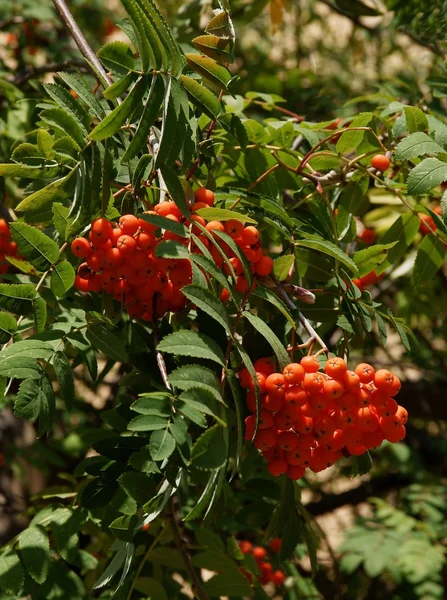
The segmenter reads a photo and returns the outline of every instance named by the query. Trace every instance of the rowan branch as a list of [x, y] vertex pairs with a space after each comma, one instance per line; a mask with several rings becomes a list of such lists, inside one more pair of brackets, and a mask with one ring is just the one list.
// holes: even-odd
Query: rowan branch
[[11, 77], [9, 81], [16, 86], [22, 85], [29, 80], [39, 76], [40, 75], [48, 73], [55, 73], [60, 71], [81, 70], [85, 72], [92, 71], [95, 75], [95, 72], [87, 65], [83, 59], [72, 59], [65, 61], [50, 63], [37, 67], [32, 67], [18, 73], [12, 77]]

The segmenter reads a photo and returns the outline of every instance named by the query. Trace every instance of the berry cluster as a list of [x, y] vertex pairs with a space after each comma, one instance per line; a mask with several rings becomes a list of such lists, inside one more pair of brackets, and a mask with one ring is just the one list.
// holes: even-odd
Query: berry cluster
[[[88, 238], [81, 237], [74, 240], [71, 246], [73, 254], [85, 261], [79, 266], [75, 282], [76, 288], [81, 291], [97, 293], [104, 290], [112, 295], [117, 301], [122, 302], [131, 317], [149, 321], [162, 316], [166, 312], [177, 312], [186, 306], [187, 300], [181, 290], [192, 281], [192, 269], [189, 259], [169, 259], [156, 256], [156, 246], [165, 240], [174, 240], [189, 246], [191, 253], [202, 253], [199, 242], [188, 241], [172, 232], [160, 229], [141, 218], [129, 214], [121, 216], [118, 223], [113, 223], [104, 218], [97, 219], [92, 223]], [[244, 293], [248, 291], [247, 281], [243, 274], [243, 263], [214, 232], [226, 232], [241, 249], [251, 265], [252, 271], [256, 276], [268, 276], [272, 270], [273, 260], [264, 254], [260, 242], [260, 232], [253, 226], [245, 226], [240, 221], [231, 219], [224, 223], [215, 220], [207, 222], [196, 212], [202, 208], [209, 208], [214, 202], [214, 193], [204, 188], [199, 188], [195, 194], [195, 202], [191, 207], [192, 216], [186, 219], [173, 201], [164, 201], [154, 206], [154, 213], [189, 227], [204, 247], [208, 249], [216, 265], [230, 275], [230, 270], [218, 249], [204, 232], [203, 228], [214, 238], [228, 258], [236, 275], [235, 290]], [[221, 294], [222, 302], [230, 299], [226, 289]]]
[[5, 274], [9, 271], [11, 264], [6, 260], [6, 256], [23, 259], [23, 257], [18, 254], [18, 248], [16, 243], [11, 240], [11, 233], [9, 225], [7, 221], [3, 219], [0, 219], [0, 274]]
[[[261, 546], [255, 546], [248, 540], [240, 540], [238, 543], [240, 551], [244, 554], [252, 554], [256, 561], [261, 575], [258, 581], [263, 585], [271, 582], [278, 586], [282, 585], [287, 577], [282, 570], [275, 570], [272, 564], [268, 560], [268, 553], [267, 549]], [[270, 543], [270, 551], [274, 553], [279, 553], [281, 548], [281, 539], [277, 538], [273, 538]], [[251, 574], [243, 569], [240, 570], [251, 580], [252, 578]]]
[[[400, 391], [400, 380], [386, 369], [375, 371], [373, 367], [365, 363], [358, 364], [354, 371], [349, 370], [345, 361], [337, 357], [328, 359], [324, 365], [324, 372], [320, 372], [320, 362], [313, 356], [306, 356], [300, 362], [288, 364], [282, 373], [276, 372], [274, 361], [270, 358], [258, 359], [254, 364], [262, 396], [259, 424], [254, 443], [266, 458], [268, 471], [275, 476], [285, 474], [295, 480], [303, 476], [306, 468], [319, 472], [331, 466], [342, 456], [358, 456], [370, 449], [379, 447], [383, 441], [397, 442], [405, 438], [408, 412], [392, 398]], [[244, 368], [239, 375], [241, 385], [248, 390], [246, 400], [248, 409], [252, 414], [246, 418], [245, 440], [252, 439], [255, 429], [256, 401], [253, 380]]]

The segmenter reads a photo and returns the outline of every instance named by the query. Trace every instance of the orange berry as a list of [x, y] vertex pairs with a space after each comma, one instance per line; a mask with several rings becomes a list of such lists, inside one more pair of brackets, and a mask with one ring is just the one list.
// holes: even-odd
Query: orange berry
[[246, 245], [251, 246], [257, 244], [259, 240], [260, 236], [259, 231], [254, 227], [252, 226], [248, 226], [244, 228], [242, 235], [242, 240]]
[[334, 400], [340, 398], [343, 394], [345, 390], [342, 384], [336, 380], [330, 379], [328, 380], [324, 380], [323, 387], [323, 391], [325, 396]]
[[263, 403], [263, 407], [267, 410], [273, 413], [279, 412], [282, 408], [284, 404], [284, 395], [276, 394], [269, 394], [264, 397]]
[[389, 371], [385, 369], [380, 369], [375, 373], [374, 382], [375, 386], [380, 390], [388, 393], [394, 389], [394, 375]]
[[353, 371], [347, 370], [342, 379], [342, 382], [344, 386], [347, 391], [353, 391], [359, 388], [360, 383], [360, 379], [358, 375]]
[[359, 236], [362, 242], [366, 245], [372, 245], [375, 240], [375, 233], [373, 229], [365, 228]]
[[225, 231], [232, 239], [236, 239], [240, 237], [241, 237], [242, 234], [244, 229], [244, 226], [242, 222], [234, 219], [229, 219], [225, 224]]
[[287, 469], [287, 477], [293, 480], [297, 480], [303, 477], [305, 473], [305, 468], [301, 466], [297, 465], [290, 465], [290, 463]]
[[80, 291], [84, 293], [86, 293], [90, 291], [89, 286], [89, 281], [81, 278], [79, 275], [76, 275], [74, 282], [74, 286]]
[[270, 257], [266, 256], [262, 256], [255, 266], [255, 273], [260, 276], [268, 276], [272, 272], [273, 266], [273, 261]]
[[284, 572], [279, 570], [277, 570], [272, 574], [270, 579], [274, 584], [279, 586], [284, 584], [286, 577]]
[[139, 219], [133, 215], [128, 214], [120, 217], [119, 222], [119, 226], [121, 230], [122, 234], [128, 235], [132, 235], [138, 231], [139, 225]]
[[323, 388], [324, 380], [323, 376], [320, 373], [312, 372], [310, 373], [306, 373], [305, 375], [303, 384], [306, 391], [311, 392], [319, 392]]
[[292, 431], [283, 431], [277, 435], [277, 443], [278, 447], [286, 451], [290, 451], [295, 449], [298, 445], [298, 437], [296, 433]]
[[222, 303], [227, 303], [230, 299], [230, 292], [225, 288], [221, 291], [220, 295], [220, 299]]
[[296, 385], [302, 383], [304, 379], [305, 371], [301, 364], [295, 363], [291, 363], [287, 365], [283, 371], [283, 375], [286, 382], [290, 385]]
[[281, 458], [275, 458], [267, 463], [267, 469], [271, 475], [275, 476], [279, 476], [287, 472], [288, 465], [285, 459]]
[[347, 364], [342, 358], [336, 357], [334, 358], [329, 358], [326, 362], [324, 366], [324, 370], [326, 374], [333, 378], [338, 379], [342, 377], [347, 371]]
[[346, 448], [349, 453], [353, 456], [359, 456], [363, 454], [367, 451], [367, 449], [364, 445], [360, 444], [355, 444], [357, 445], [347, 445]]
[[260, 430], [265, 429], [270, 429], [274, 424], [274, 418], [271, 412], [268, 411], [264, 409], [260, 411], [259, 422], [258, 426]]
[[401, 419], [402, 424], [404, 425], [407, 423], [408, 419], [408, 412], [404, 407], [399, 405], [397, 410], [396, 415], [400, 417]]
[[263, 547], [257, 546], [258, 547], [254, 547], [252, 553], [255, 559], [259, 561], [263, 560], [267, 555], [267, 551]]
[[373, 157], [371, 163], [372, 167], [382, 172], [384, 172], [388, 169], [390, 165], [390, 161], [388, 157], [382, 154], [378, 154]]
[[313, 356], [306, 356], [301, 359], [300, 363], [301, 365], [307, 373], [313, 373], [317, 372], [320, 368], [320, 364], [318, 360]]
[[74, 255], [79, 258], [87, 258], [92, 253], [92, 249], [90, 243], [86, 238], [81, 237], [74, 240], [71, 245], [71, 250]]
[[275, 373], [275, 360], [270, 357], [265, 358], [261, 358], [255, 361], [254, 365], [255, 371], [264, 373], [267, 376]]
[[268, 376], [265, 382], [265, 389], [266, 393], [273, 395], [277, 395], [284, 396], [287, 385], [286, 381], [283, 375], [279, 373], [275, 373]]
[[[258, 430], [254, 442], [255, 446], [260, 450], [267, 450], [271, 448], [276, 445], [277, 436], [275, 432], [271, 429], [265, 429], [263, 430]], [[246, 421], [251, 418], [247, 417]]]
[[303, 406], [308, 400], [308, 394], [303, 388], [298, 385], [292, 385], [286, 389], [284, 398], [286, 403], [298, 406]]
[[373, 367], [366, 363], [359, 363], [355, 369], [355, 372], [358, 376], [361, 383], [368, 383], [374, 380], [375, 371]]
[[246, 540], [241, 540], [238, 542], [239, 548], [243, 554], [248, 554], [252, 552], [252, 544], [250, 541]]
[[241, 275], [237, 277], [236, 282], [234, 286], [234, 290], [240, 293], [246, 293], [248, 290], [248, 284], [246, 279], [245, 276]]
[[206, 204], [207, 206], [211, 206], [213, 205], [215, 200], [215, 196], [213, 192], [205, 187], [200, 187], [202, 188], [198, 188], [195, 192], [195, 202], [202, 202]]
[[142, 529], [143, 531], [147, 531], [149, 529], [150, 525], [150, 523], [145, 523], [144, 525], [143, 523]]

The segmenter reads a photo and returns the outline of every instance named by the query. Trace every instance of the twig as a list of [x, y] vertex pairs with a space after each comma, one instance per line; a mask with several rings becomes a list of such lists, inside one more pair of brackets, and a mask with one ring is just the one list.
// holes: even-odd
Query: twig
[[72, 60], [50, 63], [37, 67], [33, 67], [20, 72], [10, 78], [11, 83], [17, 86], [23, 85], [25, 83], [29, 80], [46, 73], [55, 73], [63, 70], [65, 71], [70, 70], [71, 67], [82, 70], [86, 72], [90, 70], [83, 59], [72, 59]]
[[[298, 310], [298, 318], [300, 322], [308, 334], [312, 338], [319, 343], [322, 349], [326, 353], [328, 353], [328, 349], [325, 343], [302, 313]], [[278, 293], [282, 298], [291, 310], [297, 310], [297, 306], [295, 304], [289, 296], [283, 287], [280, 282], [275, 281], [276, 285], [276, 289]]]
[[190, 578], [192, 590], [196, 599], [198, 600], [209, 600], [208, 596], [205, 591], [192, 563], [191, 558], [187, 550], [175, 518], [173, 507], [171, 500], [172, 514], [170, 520], [175, 544], [182, 557], [186, 570]]
[[65, 1], [66, 0], [53, 0], [54, 4], [80, 51], [99, 79], [105, 87], [109, 87], [111, 83], [111, 79], [87, 41], [85, 37], [70, 11]]

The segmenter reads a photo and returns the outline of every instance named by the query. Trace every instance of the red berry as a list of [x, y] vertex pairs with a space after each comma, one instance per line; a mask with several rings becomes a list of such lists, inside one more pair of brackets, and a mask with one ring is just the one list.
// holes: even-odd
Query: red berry
[[303, 367], [306, 372], [311, 373], [317, 372], [320, 368], [320, 364], [317, 359], [313, 356], [306, 356], [301, 359], [300, 363]]
[[267, 469], [271, 475], [275, 476], [279, 476], [287, 472], [288, 465], [285, 459], [281, 458], [276, 458], [267, 463]]
[[71, 247], [72, 252], [76, 257], [81, 258], [86, 258], [92, 253], [92, 249], [89, 242], [86, 238], [80, 237], [82, 238], [77, 238], [72, 242]]
[[242, 235], [242, 240], [246, 245], [250, 246], [254, 245], [258, 243], [260, 237], [259, 232], [255, 227], [251, 226], [248, 226], [244, 228]]
[[252, 552], [252, 545], [250, 541], [246, 540], [241, 540], [238, 542], [239, 548], [243, 554], [248, 554]]
[[286, 577], [284, 572], [279, 570], [277, 570], [272, 574], [270, 580], [276, 585], [280, 586], [284, 584]]
[[255, 559], [259, 561], [263, 560], [267, 555], [267, 551], [262, 547], [258, 546], [253, 548], [252, 553]]
[[262, 256], [255, 266], [255, 273], [260, 276], [264, 277], [269, 275], [272, 271], [273, 267], [273, 261], [270, 257], [266, 256]]
[[373, 229], [365, 228], [359, 236], [365, 245], [372, 245], [375, 240], [375, 233]]
[[388, 157], [382, 154], [378, 154], [373, 157], [371, 163], [372, 167], [382, 172], [384, 172], [388, 169], [390, 165], [390, 161]]
[[237, 220], [231, 219], [225, 223], [225, 231], [231, 238], [236, 239], [240, 237], [241, 237], [244, 227], [243, 223]]
[[201, 187], [202, 188], [198, 188], [195, 192], [195, 202], [202, 202], [206, 204], [207, 206], [211, 206], [213, 205], [215, 200], [215, 196], [213, 192], [207, 188]]
[[139, 227], [139, 219], [133, 215], [127, 214], [129, 215], [124, 215], [120, 217], [119, 222], [119, 226], [121, 230], [122, 234], [128, 235], [132, 235], [138, 231]]

